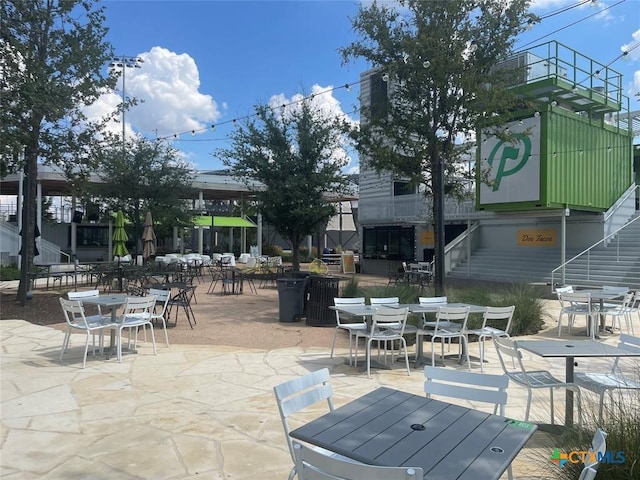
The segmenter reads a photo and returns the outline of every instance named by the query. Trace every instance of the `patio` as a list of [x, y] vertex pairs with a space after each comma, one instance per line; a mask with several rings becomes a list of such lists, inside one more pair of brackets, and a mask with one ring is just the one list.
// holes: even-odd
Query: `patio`
[[[413, 368], [409, 377], [400, 365], [392, 370], [375, 370], [370, 380], [359, 369], [347, 366], [348, 342], [345, 333], [333, 359], [328, 357], [334, 328], [307, 327], [304, 323], [279, 323], [276, 289], [258, 289], [258, 295], [246, 293], [240, 296], [207, 295], [201, 286], [194, 309], [199, 322], [192, 331], [183, 315], [176, 326], [169, 329], [170, 348], [158, 343], [158, 355], [154, 357], [149, 343], [139, 343], [137, 355], [125, 355], [123, 362], [88, 356], [86, 369], [80, 369], [83, 337], [75, 334], [62, 363], [57, 362], [63, 335], [61, 328], [35, 325], [19, 320], [3, 320], [0, 324], [0, 345], [2, 349], [2, 455], [0, 473], [6, 479], [103, 478], [187, 479], [196, 476], [209, 479], [285, 479], [292, 465], [273, 393], [273, 386], [301, 374], [324, 367], [330, 368], [336, 407], [380, 386], [389, 386], [423, 396], [423, 370]], [[513, 463], [515, 478], [553, 478], [553, 466], [548, 460], [554, 443], [539, 432]], [[521, 419], [526, 403], [526, 389], [511, 384], [506, 416]], [[544, 391], [534, 393], [531, 421], [548, 421], [548, 394]], [[526, 362], [530, 368], [547, 368], [563, 376], [564, 361], [527, 355]], [[493, 346], [487, 346], [485, 372], [502, 373]], [[557, 393], [556, 419], [563, 418], [564, 392]], [[313, 409], [292, 423], [293, 428], [321, 413]], [[558, 302], [552, 299], [545, 303], [556, 319]], [[549, 327], [539, 338], [555, 337], [555, 321]], [[615, 346], [617, 334], [603, 340]], [[609, 361], [589, 360], [591, 367]], [[471, 354], [476, 354], [477, 344], [472, 343]]]

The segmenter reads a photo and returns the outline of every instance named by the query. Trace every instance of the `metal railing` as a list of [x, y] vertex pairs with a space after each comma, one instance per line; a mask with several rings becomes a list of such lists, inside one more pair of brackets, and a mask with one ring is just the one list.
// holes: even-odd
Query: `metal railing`
[[640, 219], [640, 215], [633, 219], [618, 229], [606, 236], [601, 240], [589, 247], [554, 269], [551, 273], [551, 283], [552, 291], [554, 291], [557, 282], [556, 280], [556, 276], [561, 270], [561, 283], [563, 286], [566, 282], [566, 268], [569, 264], [586, 255], [587, 260], [586, 279], [588, 281], [590, 280], [591, 270], [591, 252], [597, 247], [601, 245], [612, 245], [609, 241], [612, 237], [617, 236], [615, 247], [616, 249], [616, 262], [620, 262], [620, 238], [618, 234], [623, 230]]
[[470, 246], [467, 241], [470, 237], [479, 227], [480, 223], [475, 223], [467, 230], [466, 230], [457, 237], [445, 247], [445, 274], [454, 269], [458, 264], [466, 259], [467, 261], [467, 276], [470, 276]]

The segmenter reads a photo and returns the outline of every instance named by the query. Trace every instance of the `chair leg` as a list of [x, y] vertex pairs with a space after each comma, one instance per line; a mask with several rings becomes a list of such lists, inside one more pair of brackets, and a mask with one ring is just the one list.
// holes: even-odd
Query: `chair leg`
[[524, 422], [528, 421], [529, 417], [531, 404], [532, 398], [532, 392], [530, 388], [527, 388], [527, 404], [526, 408]]
[[90, 333], [87, 329], [86, 334], [85, 346], [84, 350], [82, 368], [84, 369], [86, 364], [86, 360], [87, 356], [89, 343], [90, 337]]
[[404, 350], [405, 360], [407, 372], [407, 373], [410, 377], [410, 369], [409, 364], [407, 347], [406, 342], [404, 338], [402, 338], [402, 342]]
[[[334, 334], [332, 344], [330, 356], [330, 358], [333, 358], [334, 354], [334, 350], [337, 333], [339, 329], [339, 327], [336, 327], [334, 330]], [[351, 342], [351, 339], [350, 340]]]

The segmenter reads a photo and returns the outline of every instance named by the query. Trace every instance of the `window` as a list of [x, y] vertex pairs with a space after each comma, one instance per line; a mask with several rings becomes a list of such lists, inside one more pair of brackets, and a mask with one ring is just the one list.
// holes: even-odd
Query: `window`
[[408, 195], [412, 195], [416, 193], [415, 188], [410, 186], [408, 182], [402, 181], [393, 181], [393, 192], [394, 196]]
[[76, 230], [77, 240], [77, 246], [108, 247], [109, 243], [109, 230], [108, 226], [88, 225], [78, 225]]
[[372, 75], [370, 78], [370, 105], [371, 119], [376, 120], [387, 117], [388, 112], [388, 105], [387, 82], [384, 81], [381, 74], [377, 73]]
[[414, 259], [415, 237], [414, 227], [390, 226], [382, 227], [363, 227], [363, 253], [366, 258], [410, 261]]

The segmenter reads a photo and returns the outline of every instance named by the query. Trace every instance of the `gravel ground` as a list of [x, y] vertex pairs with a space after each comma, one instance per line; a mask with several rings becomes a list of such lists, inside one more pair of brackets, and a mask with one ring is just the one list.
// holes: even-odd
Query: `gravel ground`
[[[279, 321], [279, 302], [277, 290], [273, 285], [257, 289], [257, 294], [250, 292], [246, 286], [242, 295], [222, 295], [219, 284], [213, 293], [207, 294], [210, 279], [205, 277], [196, 290], [195, 300], [192, 304], [197, 323], [191, 329], [183, 311], [171, 312], [168, 329], [169, 341], [176, 344], [205, 344], [235, 346], [245, 348], [272, 349], [294, 347], [331, 347], [334, 330], [333, 325], [326, 327], [307, 326], [305, 320], [290, 323]], [[66, 295], [67, 289], [57, 290], [35, 289], [33, 298], [23, 308], [17, 301], [16, 290], [6, 288], [0, 295], [0, 320], [11, 319], [20, 319], [39, 325], [46, 325], [62, 330], [66, 328], [65, 322], [58, 298]], [[335, 346], [348, 348], [348, 335], [341, 331]], [[364, 281], [386, 284], [386, 278], [371, 277]], [[162, 341], [161, 337], [157, 335], [157, 341]], [[92, 313], [89, 306], [86, 313]]]

